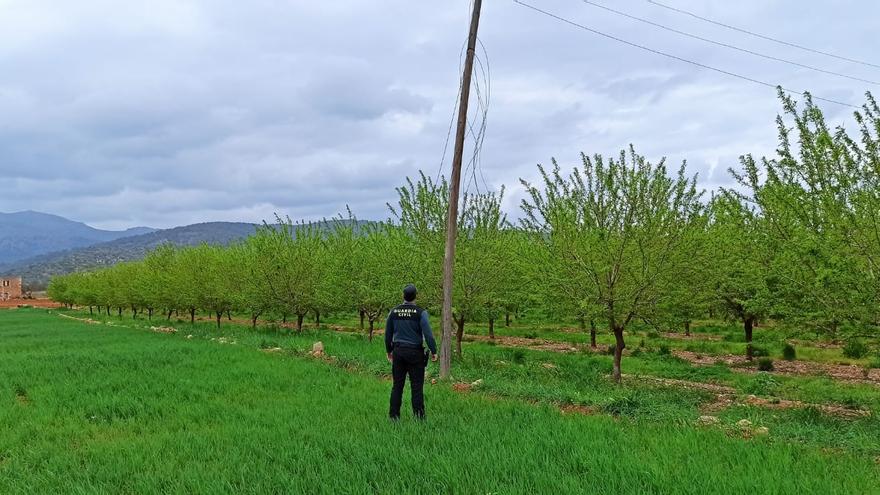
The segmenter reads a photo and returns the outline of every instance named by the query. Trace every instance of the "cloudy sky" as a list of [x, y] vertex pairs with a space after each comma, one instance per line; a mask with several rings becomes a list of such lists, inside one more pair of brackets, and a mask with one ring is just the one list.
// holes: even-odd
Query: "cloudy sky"
[[[191, 0], [0, 0], [0, 211], [36, 210], [63, 215], [101, 228], [164, 227], [215, 220], [260, 222], [277, 212], [308, 220], [333, 215], [350, 205], [359, 218], [382, 219], [398, 185], [421, 169], [433, 177], [437, 173], [458, 89], [460, 56], [469, 18], [468, 0], [419, 1]], [[556, 156], [565, 167], [577, 164], [579, 152], [612, 154], [631, 143], [651, 159], [685, 160], [706, 189], [730, 183], [726, 171], [743, 153], [768, 154], [776, 147], [774, 119], [780, 108], [772, 89], [648, 53], [570, 26], [506, 0], [486, 0], [480, 32], [491, 77], [488, 122], [480, 168], [488, 188], [506, 184], [508, 209], [515, 215], [519, 178], [534, 178], [537, 164]], [[799, 44], [879, 64], [876, 36], [880, 2], [865, 0], [756, 0], [728, 1], [662, 0], [670, 5]], [[789, 88], [858, 105], [873, 85], [771, 61], [676, 35], [574, 0], [523, 0], [581, 24], [682, 57]], [[867, 80], [880, 80], [880, 70], [787, 47], [701, 22], [641, 0], [593, 1], [690, 33]], [[851, 126], [851, 108], [823, 103], [828, 117]]]

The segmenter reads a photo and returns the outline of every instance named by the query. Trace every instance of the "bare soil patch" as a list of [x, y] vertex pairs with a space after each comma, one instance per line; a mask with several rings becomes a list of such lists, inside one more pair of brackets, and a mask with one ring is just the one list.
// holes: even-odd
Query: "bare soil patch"
[[770, 399], [748, 395], [743, 403], [750, 405], [754, 405], [771, 409], [792, 409], [815, 408], [828, 415], [845, 418], [852, 419], [867, 417], [871, 416], [871, 411], [860, 409], [849, 408], [845, 406], [837, 404], [812, 404], [794, 400], [778, 399]]
[[816, 404], [793, 400], [752, 396], [739, 397], [734, 394], [721, 393], [711, 402], [705, 404], [699, 409], [704, 413], [715, 413], [735, 405], [747, 405], [780, 410], [813, 408], [827, 415], [845, 419], [856, 419], [870, 417], [872, 413], [868, 410], [851, 408], [838, 404]]
[[692, 332], [689, 336], [682, 333], [664, 332], [659, 334], [666, 338], [676, 340], [701, 341], [720, 341], [724, 338], [720, 335], [715, 334]]
[[[774, 374], [793, 376], [825, 376], [838, 381], [853, 383], [862, 383], [880, 386], [880, 369], [870, 369], [855, 365], [846, 365], [794, 360], [796, 361], [773, 360]], [[723, 355], [707, 355], [686, 351], [674, 350], [673, 355], [699, 366], [709, 366], [717, 364], [724, 364], [730, 366], [732, 370], [745, 373], [757, 373], [757, 362], [749, 362], [746, 357], [727, 354]]]
[[576, 352], [580, 349], [574, 344], [543, 339], [531, 339], [522, 337], [502, 336], [496, 336], [493, 340], [487, 336], [477, 335], [467, 335], [462, 339], [465, 341], [471, 341], [488, 342], [493, 341], [498, 345], [506, 347], [522, 347], [531, 349], [565, 353]]
[[568, 404], [569, 405], [561, 405], [559, 408], [562, 414], [594, 415], [600, 412], [597, 408], [589, 406]]
[[827, 415], [849, 419], [856, 419], [871, 416], [871, 411], [851, 408], [837, 404], [815, 404], [794, 400], [758, 397], [754, 395], [739, 396], [734, 388], [729, 386], [707, 383], [647, 376], [638, 376], [637, 379], [652, 381], [667, 386], [693, 390], [701, 390], [716, 393], [714, 400], [703, 405], [700, 409], [702, 413], [714, 413], [736, 405], [749, 405], [772, 409], [797, 409], [814, 408]]
[[735, 394], [737, 390], [732, 387], [716, 384], [676, 379], [672, 379], [649, 376], [634, 376], [624, 374], [624, 378], [631, 378], [641, 380], [646, 380], [669, 386], [694, 390], [700, 390], [722, 394]]
[[715, 399], [713, 401], [702, 404], [700, 408], [700, 411], [705, 414], [713, 414], [737, 404], [736, 394], [730, 393], [721, 393], [716, 395]]
[[49, 299], [10, 299], [12, 300], [0, 301], [0, 309], [13, 309], [24, 306], [27, 306], [46, 309], [53, 309], [61, 307], [61, 305]]
[[793, 346], [806, 347], [816, 348], [823, 349], [841, 349], [844, 345], [840, 343], [836, 342], [827, 342], [809, 341], [797, 339], [790, 339], [786, 341]]
[[471, 384], [467, 383], [456, 383], [452, 385], [452, 387], [453, 391], [460, 392], [469, 392], [472, 388]]
[[690, 351], [677, 350], [673, 350], [672, 354], [677, 357], [697, 365], [704, 366], [710, 366], [718, 364], [722, 364], [730, 366], [740, 366], [750, 364], [745, 356], [741, 356], [728, 354], [722, 355], [715, 355], [703, 354]]

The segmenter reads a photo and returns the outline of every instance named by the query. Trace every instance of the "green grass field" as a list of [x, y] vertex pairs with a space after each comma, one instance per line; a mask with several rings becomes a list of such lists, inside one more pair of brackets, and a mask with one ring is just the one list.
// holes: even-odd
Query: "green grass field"
[[[42, 310], [0, 311], [0, 493], [695, 493], [880, 493], [880, 429], [876, 419], [839, 420], [808, 410], [782, 412], [749, 407], [726, 410], [718, 427], [698, 427], [693, 424], [707, 393], [652, 386], [634, 378], [620, 388], [607, 381], [608, 356], [579, 354], [567, 355], [470, 343], [455, 370], [458, 381], [484, 380], [484, 386], [464, 395], [445, 384], [427, 386], [428, 422], [419, 424], [408, 416], [397, 425], [387, 422], [388, 369], [379, 340], [369, 343], [360, 336], [315, 329], [296, 335], [225, 324], [219, 332], [209, 324], [176, 323], [178, 334], [152, 333], [147, 322], [109, 319], [118, 325], [88, 324]], [[721, 368], [697, 368], [654, 352], [624, 361], [625, 372], [724, 383], [746, 393], [758, 386], [810, 400], [851, 400], [874, 411], [880, 401], [875, 387], [826, 383], [821, 379], [781, 377], [772, 386]], [[731, 425], [743, 417], [770, 428], [770, 436], [745, 439]], [[332, 360], [324, 361], [305, 356], [315, 340], [323, 341]], [[559, 404], [595, 406], [595, 415], [561, 414]], [[280, 347], [283, 352], [263, 353], [259, 348]]]

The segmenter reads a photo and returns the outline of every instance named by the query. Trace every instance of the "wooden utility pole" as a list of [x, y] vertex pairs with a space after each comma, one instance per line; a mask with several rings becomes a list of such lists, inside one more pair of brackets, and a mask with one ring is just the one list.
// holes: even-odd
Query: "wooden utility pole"
[[447, 233], [445, 249], [443, 279], [442, 334], [440, 358], [440, 376], [442, 380], [450, 377], [453, 330], [452, 302], [453, 284], [453, 274], [457, 233], [457, 226], [461, 173], [467, 124], [469, 98], [481, 6], [482, 0], [474, 0], [473, 11], [471, 21], [465, 61], [461, 84], [461, 92], [451, 177], [447, 224]]

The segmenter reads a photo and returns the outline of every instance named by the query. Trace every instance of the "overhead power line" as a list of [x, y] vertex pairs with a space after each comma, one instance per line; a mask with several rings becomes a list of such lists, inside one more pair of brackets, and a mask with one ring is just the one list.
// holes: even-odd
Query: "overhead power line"
[[[452, 129], [454, 125], [458, 108], [459, 98], [459, 94], [461, 90], [462, 76], [459, 74], [459, 88], [454, 103], [446, 137], [441, 158], [435, 180], [435, 184], [439, 183], [442, 174], [450, 140]], [[467, 44], [467, 40], [465, 40], [462, 45], [460, 52], [459, 63], [459, 73], [461, 75], [464, 53]]]
[[759, 57], [826, 74], [875, 85], [880, 85], [880, 82], [849, 75], [813, 66], [758, 52], [723, 42], [703, 37], [667, 26], [647, 19], [636, 16], [587, 0], [582, 0], [585, 4], [643, 23], [677, 34], [708, 43], [738, 51]]
[[646, 0], [647, 2], [662, 8], [682, 14], [719, 26], [745, 34], [787, 46], [845, 61], [872, 67], [880, 68], [880, 65], [847, 57], [824, 51], [804, 46], [796, 43], [790, 42], [731, 25], [705, 17], [699, 15], [690, 11], [678, 8], [653, 0]]
[[[783, 91], [794, 94], [800, 94], [800, 92], [786, 88], [776, 84], [771, 83], [708, 65], [639, 44], [608, 34], [586, 26], [544, 10], [527, 3], [520, 0], [512, 0], [517, 4], [562, 22], [600, 36], [655, 54], [719, 73], [764, 86], [774, 88], [781, 88]], [[854, 105], [836, 100], [813, 95], [813, 99], [852, 108], [860, 108]]]

